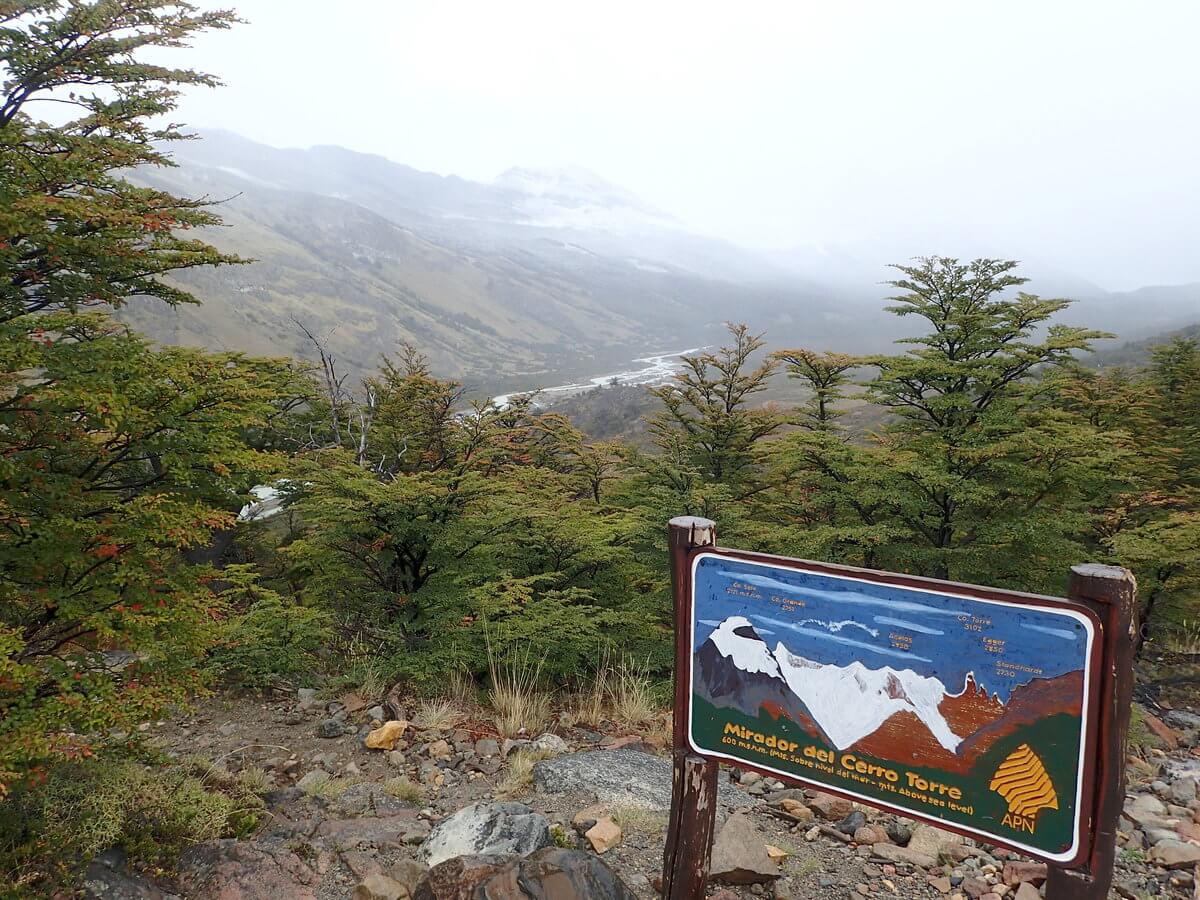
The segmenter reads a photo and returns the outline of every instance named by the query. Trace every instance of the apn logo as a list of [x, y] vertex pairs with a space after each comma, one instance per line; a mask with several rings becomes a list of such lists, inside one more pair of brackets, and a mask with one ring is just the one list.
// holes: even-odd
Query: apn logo
[[989, 789], [995, 791], [1008, 802], [1008, 811], [1002, 819], [1002, 824], [1021, 831], [1035, 832], [1037, 814], [1044, 808], [1058, 809], [1058, 799], [1050, 779], [1041, 761], [1026, 744], [1022, 744], [1001, 763], [990, 782]]

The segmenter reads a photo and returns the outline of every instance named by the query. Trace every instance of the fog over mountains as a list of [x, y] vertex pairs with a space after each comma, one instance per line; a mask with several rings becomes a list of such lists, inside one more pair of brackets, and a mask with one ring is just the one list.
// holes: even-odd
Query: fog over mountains
[[[717, 342], [726, 320], [746, 321], [777, 347], [799, 345], [859, 352], [885, 350], [904, 324], [883, 312], [889, 259], [862, 259], [836, 246], [765, 254], [690, 232], [665, 212], [587, 170], [511, 168], [489, 183], [431, 174], [376, 156], [330, 146], [281, 150], [217, 130], [170, 148], [179, 168], [137, 172], [137, 179], [189, 195], [221, 199], [226, 227], [206, 236], [223, 249], [256, 259], [251, 265], [189, 273], [182, 279], [204, 305], [175, 311], [135, 303], [125, 316], [158, 340], [271, 354], [311, 355], [296, 321], [322, 336], [350, 372], [369, 372], [402, 341], [410, 341], [428, 355], [436, 371], [489, 391], [528, 388], [597, 373], [648, 352]], [[1149, 287], [1130, 293], [1105, 293], [1078, 274], [1025, 266], [1032, 292], [1078, 298], [1069, 317], [1135, 339], [1200, 320], [1200, 286]]]

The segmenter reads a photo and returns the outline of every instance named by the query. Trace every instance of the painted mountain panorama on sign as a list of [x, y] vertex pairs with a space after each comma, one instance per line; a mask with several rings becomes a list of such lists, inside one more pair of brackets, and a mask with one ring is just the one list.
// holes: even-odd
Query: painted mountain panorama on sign
[[850, 750], [883, 760], [965, 774], [999, 741], [1049, 717], [1064, 716], [1075, 722], [1062, 749], [1077, 757], [1088, 635], [1085, 624], [1069, 614], [1043, 609], [986, 604], [980, 601], [757, 565], [704, 556], [695, 577], [693, 694], [718, 710], [735, 710], [753, 719], [786, 720], [815, 741], [838, 752]]

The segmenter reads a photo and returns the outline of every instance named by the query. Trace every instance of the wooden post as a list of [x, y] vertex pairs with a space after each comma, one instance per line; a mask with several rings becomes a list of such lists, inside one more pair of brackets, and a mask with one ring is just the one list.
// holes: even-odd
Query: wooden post
[[1112, 882], [1117, 825], [1123, 806], [1125, 790], [1126, 746], [1134, 674], [1133, 667], [1135, 642], [1138, 633], [1135, 579], [1126, 568], [1085, 563], [1072, 568], [1068, 597], [1091, 608], [1099, 617], [1104, 626], [1103, 668], [1099, 683], [1100, 705], [1093, 818], [1088, 832], [1093, 836], [1091, 851], [1083, 865], [1073, 869], [1049, 867], [1046, 889], [1046, 900], [1106, 900]]
[[674, 604], [675, 645], [672, 802], [664, 851], [662, 895], [665, 900], [703, 900], [707, 883], [716, 811], [718, 764], [690, 752], [687, 736], [688, 725], [682, 713], [688, 706], [691, 683], [689, 594], [690, 586], [689, 553], [696, 547], [715, 546], [715, 522], [704, 518], [685, 516], [671, 519], [668, 528], [669, 548]]

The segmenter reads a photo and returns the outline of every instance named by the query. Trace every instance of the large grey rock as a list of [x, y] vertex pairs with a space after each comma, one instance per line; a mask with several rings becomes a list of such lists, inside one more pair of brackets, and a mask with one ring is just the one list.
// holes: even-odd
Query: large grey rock
[[[585, 751], [538, 762], [533, 766], [533, 782], [538, 791], [553, 793], [581, 790], [592, 793], [602, 802], [631, 805], [662, 812], [670, 811], [672, 789], [672, 768], [670, 760], [633, 750], [619, 749]], [[718, 802], [728, 807], [748, 806], [755, 802], [747, 793], [722, 780], [718, 793]]]
[[637, 900], [635, 896], [614, 872], [599, 858], [586, 852], [547, 846], [524, 858], [513, 859], [494, 855], [455, 858], [434, 866], [413, 894], [414, 900], [475, 900], [480, 897], [489, 900]]
[[446, 860], [461, 856], [512, 854], [523, 856], [552, 844], [548, 820], [523, 804], [515, 803], [480, 803], [461, 809], [434, 829], [421, 847], [421, 854], [427, 864], [433, 867]]
[[710, 876], [714, 882], [733, 884], [749, 884], [770, 882], [780, 876], [779, 866], [768, 855], [763, 837], [751, 821], [744, 815], [739, 813], [731, 816], [719, 830], [713, 842], [710, 867]]
[[1200, 864], [1200, 845], [1171, 839], [1167, 839], [1157, 842], [1149, 852], [1148, 857], [1154, 863], [1170, 869], [1189, 868]]

